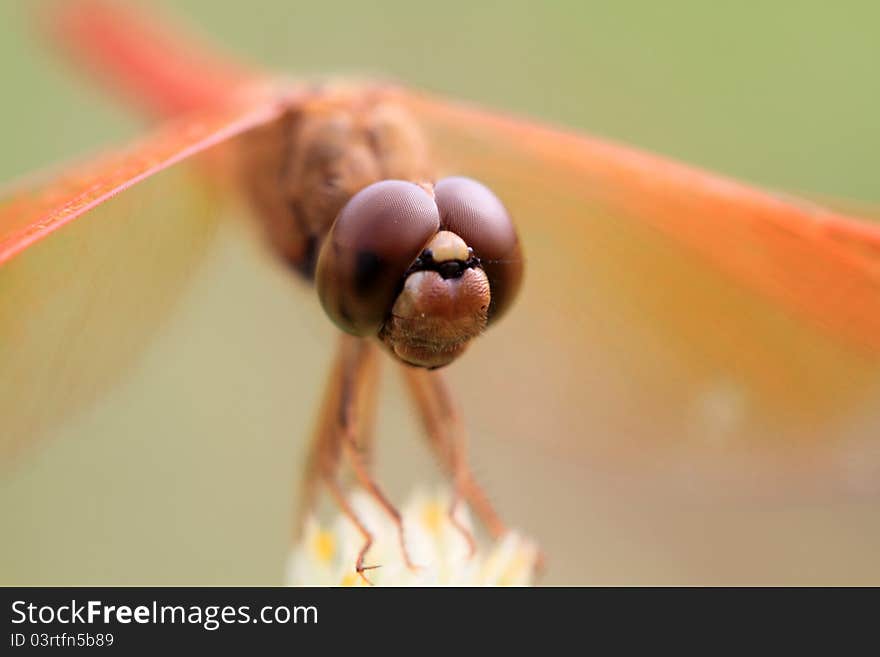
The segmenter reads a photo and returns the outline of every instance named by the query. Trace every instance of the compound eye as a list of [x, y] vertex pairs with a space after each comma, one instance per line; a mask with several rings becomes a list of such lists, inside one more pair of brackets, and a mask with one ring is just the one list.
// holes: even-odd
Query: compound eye
[[387, 316], [401, 287], [406, 272], [426, 244], [439, 229], [440, 222], [437, 206], [427, 192], [416, 184], [403, 181], [387, 180], [370, 185], [353, 196], [339, 213], [321, 248], [316, 270], [316, 284], [321, 303], [330, 318], [344, 331], [359, 336], [376, 335]]
[[519, 289], [523, 272], [522, 256], [517, 234], [506, 208], [490, 189], [475, 180], [464, 177], [450, 177], [440, 180], [435, 186], [435, 200], [440, 212], [441, 227], [458, 235], [473, 249], [490, 283], [491, 299], [489, 310], [489, 323], [493, 322], [510, 307]]

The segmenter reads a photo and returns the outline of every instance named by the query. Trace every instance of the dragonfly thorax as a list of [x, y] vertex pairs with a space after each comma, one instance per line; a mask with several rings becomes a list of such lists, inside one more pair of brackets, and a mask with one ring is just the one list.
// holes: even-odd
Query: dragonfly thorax
[[320, 246], [339, 212], [354, 194], [370, 184], [385, 179], [424, 181], [433, 178], [425, 137], [408, 112], [395, 103], [384, 100], [380, 94], [329, 89], [315, 92], [308, 100], [294, 103], [281, 119], [244, 143], [244, 171], [252, 201], [266, 228], [270, 245], [287, 263], [308, 278], [312, 278]]

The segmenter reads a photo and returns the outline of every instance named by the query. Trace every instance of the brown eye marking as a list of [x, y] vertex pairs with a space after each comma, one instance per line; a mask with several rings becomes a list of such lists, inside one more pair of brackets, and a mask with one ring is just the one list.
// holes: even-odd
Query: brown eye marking
[[357, 254], [355, 268], [355, 279], [356, 291], [360, 294], [365, 294], [374, 286], [381, 273], [381, 261], [378, 255], [369, 251], [362, 251]]
[[489, 310], [489, 321], [495, 321], [509, 308], [517, 293], [522, 279], [523, 267], [521, 249], [514, 225], [504, 205], [492, 191], [477, 181], [464, 177], [450, 177], [441, 180], [434, 186], [435, 198], [440, 212], [442, 228], [460, 236], [473, 250], [489, 280], [491, 291], [491, 302]]
[[322, 246], [316, 272], [316, 282], [321, 303], [332, 320], [344, 331], [357, 335], [376, 334], [389, 313], [407, 270], [439, 228], [440, 222], [438, 208], [429, 194], [417, 184], [396, 180], [387, 180], [370, 185], [353, 196], [339, 213]]

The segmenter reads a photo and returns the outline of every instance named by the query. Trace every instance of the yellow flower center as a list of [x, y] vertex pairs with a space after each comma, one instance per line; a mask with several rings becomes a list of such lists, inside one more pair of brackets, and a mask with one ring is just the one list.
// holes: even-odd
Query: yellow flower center
[[327, 564], [333, 559], [336, 548], [336, 543], [334, 535], [330, 532], [322, 529], [316, 532], [313, 538], [312, 548], [317, 560]]
[[431, 501], [425, 504], [422, 513], [422, 522], [431, 533], [435, 535], [439, 534], [441, 528], [444, 522], [446, 515], [446, 509], [438, 502]]

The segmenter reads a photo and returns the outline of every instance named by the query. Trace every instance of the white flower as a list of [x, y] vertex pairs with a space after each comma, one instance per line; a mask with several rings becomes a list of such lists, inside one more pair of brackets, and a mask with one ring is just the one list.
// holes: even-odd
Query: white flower
[[[364, 572], [372, 584], [391, 586], [440, 586], [449, 585], [472, 586], [527, 586], [533, 583], [539, 552], [535, 544], [513, 532], [509, 532], [492, 546], [478, 544], [472, 556], [466, 536], [452, 523], [448, 513], [450, 498], [448, 494], [433, 495], [417, 494], [402, 508], [404, 535], [409, 556], [417, 567], [414, 571], [406, 566], [401, 550], [396, 525], [368, 494], [358, 490], [351, 497], [352, 505], [360, 519], [373, 535], [374, 542], [364, 561], [365, 566], [381, 566]], [[323, 526], [313, 517], [308, 520], [302, 540], [293, 548], [288, 562], [286, 580], [289, 585], [330, 585], [357, 586], [368, 584], [355, 570], [356, 559], [364, 541], [356, 526], [340, 513], [331, 526]], [[472, 531], [471, 519], [465, 505], [461, 503], [456, 514], [457, 523]]]

